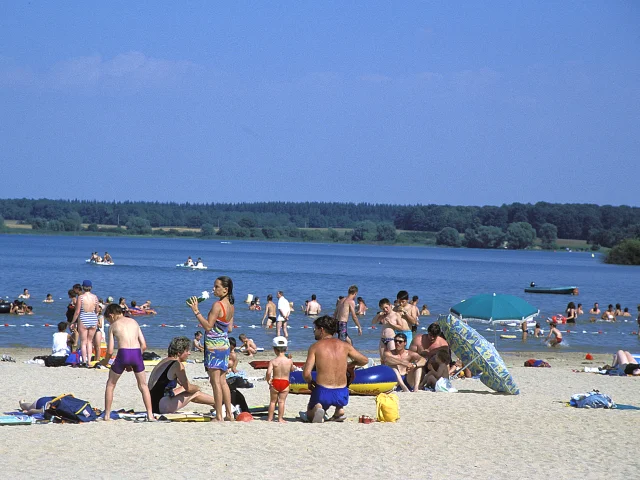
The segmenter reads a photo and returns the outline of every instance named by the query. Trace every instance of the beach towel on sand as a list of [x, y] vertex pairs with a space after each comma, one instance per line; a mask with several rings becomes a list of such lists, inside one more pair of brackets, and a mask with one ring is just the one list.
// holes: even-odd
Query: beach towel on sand
[[534, 359], [530, 359], [524, 362], [524, 367], [541, 367], [550, 368], [551, 366], [550, 364], [545, 361], [541, 360]]
[[569, 404], [577, 408], [604, 408], [609, 409], [616, 408], [616, 405], [613, 401], [610, 396], [601, 393], [597, 390], [593, 390], [593, 391], [585, 393], [573, 395], [570, 400]]

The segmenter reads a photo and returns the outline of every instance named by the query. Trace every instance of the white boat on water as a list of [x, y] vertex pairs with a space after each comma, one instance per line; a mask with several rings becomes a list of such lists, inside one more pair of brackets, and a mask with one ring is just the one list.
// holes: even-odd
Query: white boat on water
[[103, 261], [99, 262], [94, 260], [88, 259], [87, 258], [86, 263], [93, 265], [102, 266], [112, 266], [116, 264], [113, 262], [105, 262]]
[[194, 270], [206, 270], [208, 267], [206, 265], [202, 264], [190, 265], [180, 264], [176, 264], [176, 267]]

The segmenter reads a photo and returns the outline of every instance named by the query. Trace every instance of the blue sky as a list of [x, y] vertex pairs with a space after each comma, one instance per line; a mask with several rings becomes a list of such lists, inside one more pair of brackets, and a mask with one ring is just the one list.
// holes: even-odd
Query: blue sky
[[0, 198], [30, 197], [193, 202], [334, 201], [413, 204], [441, 203], [474, 205], [545, 201], [554, 202], [640, 205], [636, 184], [640, 171], [640, 2], [281, 2], [103, 2], [6, 2], [0, 3], [0, 170], [11, 180], [1, 182]]

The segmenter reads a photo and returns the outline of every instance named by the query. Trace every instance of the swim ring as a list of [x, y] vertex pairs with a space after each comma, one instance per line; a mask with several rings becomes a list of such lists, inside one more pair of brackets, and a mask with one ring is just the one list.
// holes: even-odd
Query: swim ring
[[[395, 372], [388, 366], [384, 365], [372, 366], [374, 367], [355, 369], [355, 377], [349, 388], [349, 393], [357, 395], [368, 395], [373, 396], [393, 390], [397, 384], [397, 378]], [[311, 394], [307, 383], [302, 376], [302, 371], [297, 371], [290, 374], [290, 392], [296, 394]], [[311, 377], [316, 378], [316, 373], [314, 370]]]

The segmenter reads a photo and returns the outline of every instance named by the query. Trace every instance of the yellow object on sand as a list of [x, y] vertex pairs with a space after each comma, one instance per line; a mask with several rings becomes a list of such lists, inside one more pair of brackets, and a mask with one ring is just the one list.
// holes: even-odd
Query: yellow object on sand
[[505, 339], [516, 339], [517, 337], [516, 335], [502, 334], [501, 333], [500, 338]]

